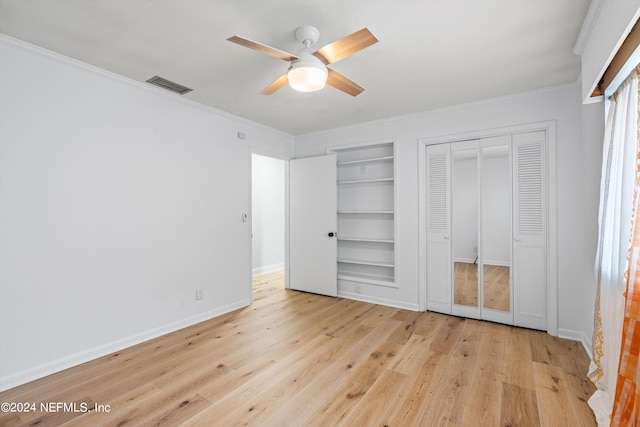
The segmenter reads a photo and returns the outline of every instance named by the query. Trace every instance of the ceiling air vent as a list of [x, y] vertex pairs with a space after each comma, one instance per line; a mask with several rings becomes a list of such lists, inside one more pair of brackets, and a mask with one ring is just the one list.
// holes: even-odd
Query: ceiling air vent
[[147, 82], [160, 87], [182, 95], [183, 95], [193, 90], [191, 89], [176, 83], [163, 78], [157, 75], [147, 80]]

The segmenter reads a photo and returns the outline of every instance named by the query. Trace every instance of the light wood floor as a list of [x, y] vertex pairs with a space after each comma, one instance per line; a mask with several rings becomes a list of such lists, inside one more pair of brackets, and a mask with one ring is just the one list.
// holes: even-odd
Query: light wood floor
[[595, 389], [585, 376], [589, 359], [579, 343], [552, 337], [545, 333], [432, 313], [419, 313], [349, 300], [314, 295], [283, 289], [281, 275], [262, 275], [255, 284], [253, 305], [147, 342], [0, 394], [0, 402], [74, 402], [89, 405], [110, 405], [110, 413], [36, 412], [0, 415], [0, 425], [129, 426], [176, 425], [193, 426], [436, 426], [596, 426], [586, 401]]
[[[509, 267], [503, 266], [490, 265], [484, 264], [484, 287], [483, 292], [484, 302], [484, 308], [510, 312], [510, 274]], [[454, 262], [454, 304], [478, 307], [478, 264], [472, 263]]]

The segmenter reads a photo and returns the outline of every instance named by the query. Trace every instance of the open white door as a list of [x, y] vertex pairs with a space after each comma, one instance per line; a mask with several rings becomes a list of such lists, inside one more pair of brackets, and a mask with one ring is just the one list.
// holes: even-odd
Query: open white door
[[289, 265], [291, 289], [337, 297], [337, 261], [336, 216], [337, 208], [336, 167], [336, 155], [330, 155], [290, 160], [290, 174], [290, 252]]

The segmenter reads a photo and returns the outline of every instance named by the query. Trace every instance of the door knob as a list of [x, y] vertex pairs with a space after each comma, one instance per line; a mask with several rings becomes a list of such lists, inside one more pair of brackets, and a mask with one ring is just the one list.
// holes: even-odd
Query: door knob
[[333, 232], [329, 232], [328, 235], [330, 237], [334, 237], [335, 233]]

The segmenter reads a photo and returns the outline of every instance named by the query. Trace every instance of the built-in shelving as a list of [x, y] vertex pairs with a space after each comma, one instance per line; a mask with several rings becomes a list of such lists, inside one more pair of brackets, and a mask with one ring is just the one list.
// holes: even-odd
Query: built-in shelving
[[390, 210], [340, 210], [336, 213], [341, 214], [379, 214], [390, 215], [394, 214], [394, 211]]
[[381, 286], [391, 287], [395, 287], [394, 282], [393, 276], [383, 276], [371, 275], [359, 273], [342, 273], [338, 272], [338, 280], [354, 282], [366, 283]]
[[337, 156], [338, 214], [338, 281], [347, 287], [349, 282], [354, 282], [380, 286], [395, 287], [395, 235], [394, 216], [395, 199], [394, 146], [393, 142], [386, 142], [361, 145], [334, 150]]
[[394, 157], [393, 155], [389, 156], [362, 159], [347, 161], [338, 161], [337, 164], [340, 168], [340, 166], [357, 164], [368, 163], [387, 161], [393, 161]]
[[342, 258], [338, 258], [338, 262], [341, 263], [355, 264], [362, 265], [366, 265], [382, 267], [394, 267], [394, 263], [381, 262], [362, 260], [354, 259]]
[[388, 239], [370, 238], [366, 238], [346, 237], [338, 237], [338, 241], [353, 241], [360, 242], [381, 243], [394, 243], [394, 239]]
[[343, 181], [339, 181], [337, 185], [356, 184], [372, 183], [377, 182], [393, 182], [394, 178], [378, 178], [376, 179], [363, 179], [359, 180]]

